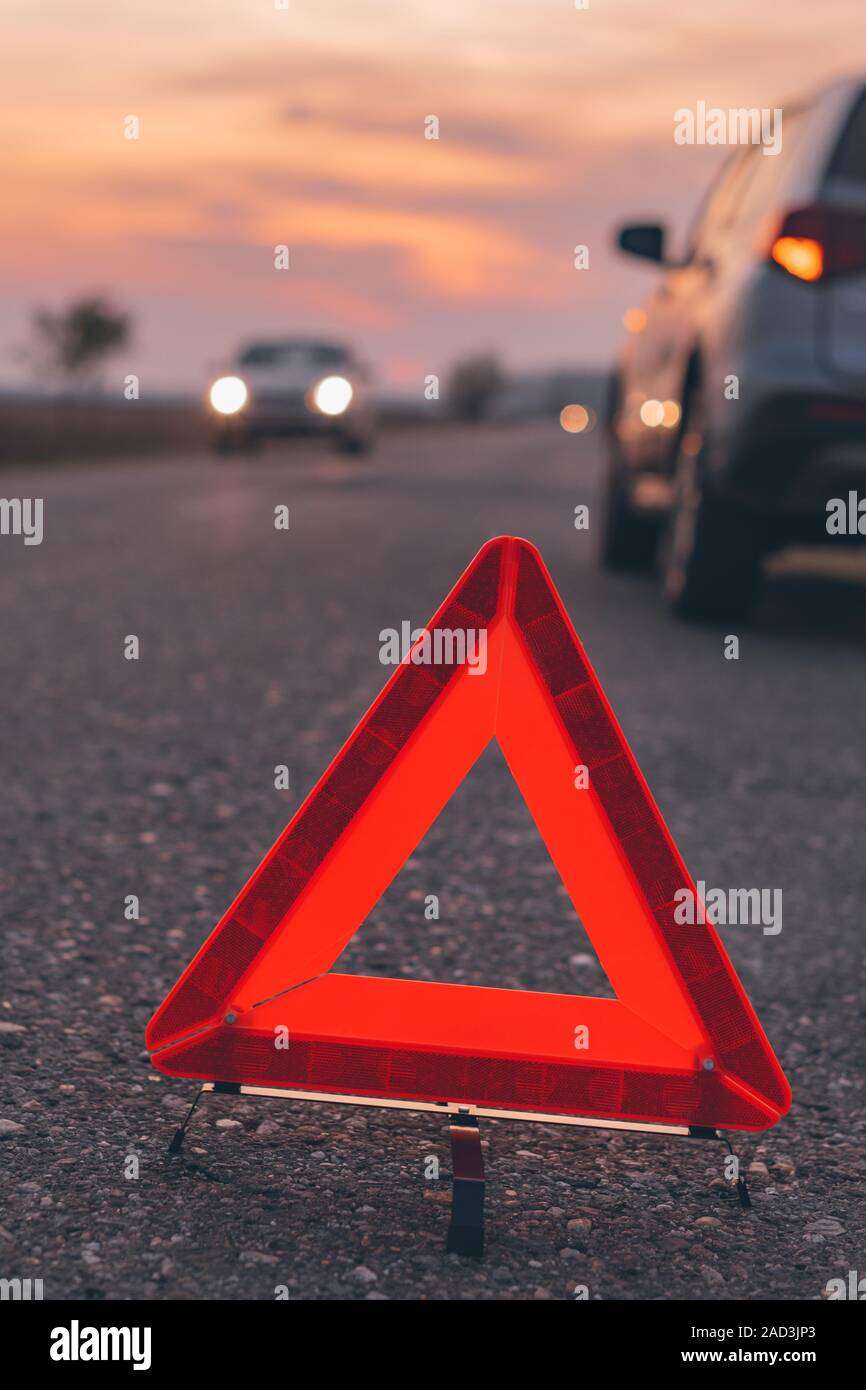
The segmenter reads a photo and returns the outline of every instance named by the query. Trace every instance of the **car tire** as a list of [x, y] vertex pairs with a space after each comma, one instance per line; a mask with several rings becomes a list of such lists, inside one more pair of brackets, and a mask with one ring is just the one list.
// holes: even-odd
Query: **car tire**
[[254, 436], [246, 432], [240, 433], [236, 431], [226, 431], [216, 435], [212, 441], [213, 452], [223, 456], [253, 451], [257, 442]]
[[606, 569], [615, 571], [648, 572], [653, 569], [661, 526], [656, 516], [636, 510], [631, 504], [625, 471], [612, 449], [604, 492], [600, 553], [600, 563]]
[[337, 441], [337, 449], [341, 454], [359, 456], [368, 453], [371, 448], [371, 441], [368, 437], [362, 436], [340, 435]]
[[705, 466], [706, 449], [700, 388], [694, 387], [686, 404], [674, 471], [674, 499], [660, 550], [662, 584], [667, 605], [676, 616], [687, 621], [729, 621], [745, 617], [753, 604], [761, 583], [763, 549], [755, 519], [710, 487]]

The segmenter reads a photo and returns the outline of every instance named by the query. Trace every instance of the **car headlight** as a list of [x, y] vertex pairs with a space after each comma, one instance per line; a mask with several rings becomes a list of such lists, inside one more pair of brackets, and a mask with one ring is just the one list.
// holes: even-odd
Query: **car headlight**
[[246, 404], [248, 397], [248, 390], [243, 380], [236, 376], [225, 376], [217, 379], [210, 388], [209, 398], [212, 406], [219, 414], [230, 415], [238, 412]]
[[353, 389], [349, 381], [339, 376], [330, 376], [325, 378], [316, 385], [313, 392], [313, 401], [317, 409], [327, 416], [336, 416], [341, 414], [347, 409], [353, 398]]

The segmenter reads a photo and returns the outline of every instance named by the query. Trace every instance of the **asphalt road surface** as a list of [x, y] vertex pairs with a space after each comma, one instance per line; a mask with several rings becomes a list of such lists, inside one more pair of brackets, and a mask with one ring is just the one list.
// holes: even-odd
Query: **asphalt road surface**
[[[0, 1277], [43, 1278], [45, 1298], [273, 1299], [282, 1285], [293, 1299], [564, 1299], [585, 1284], [592, 1299], [821, 1299], [828, 1280], [866, 1269], [863, 1211], [863, 944], [866, 589], [853, 577], [824, 578], [796, 565], [771, 581], [754, 625], [740, 630], [740, 660], [724, 659], [724, 629], [681, 627], [666, 616], [652, 582], [602, 575], [595, 562], [600, 441], [541, 426], [390, 432], [370, 460], [341, 459], [317, 444], [267, 449], [251, 460], [196, 458], [5, 471], [3, 494], [45, 498], [43, 545], [0, 537], [5, 767], [0, 802], [5, 949], [0, 1016], [0, 1162], [3, 1166]], [[484, 539], [508, 531], [538, 543], [691, 872], [711, 885], [783, 889], [783, 931], [773, 937], [750, 925], [722, 929], [724, 941], [794, 1088], [793, 1111], [769, 1134], [736, 1138], [754, 1201], [745, 1214], [723, 1176], [721, 1144], [527, 1124], [485, 1122], [489, 1250], [481, 1265], [443, 1252], [451, 1185], [446, 1123], [436, 1115], [211, 1096], [198, 1109], [182, 1156], [168, 1160], [165, 1149], [196, 1086], [156, 1075], [142, 1041], [148, 1017], [380, 688], [379, 629], [426, 621]], [[612, 992], [500, 756], [486, 753], [346, 952], [341, 968], [366, 973], [597, 994]], [[574, 506], [590, 504], [590, 532], [574, 530]], [[290, 767], [291, 790], [274, 790], [274, 765]], [[274, 530], [273, 508], [290, 506], [289, 532]], [[440, 896], [440, 921], [424, 920], [426, 894]], [[124, 920], [128, 894], [140, 897], [141, 920]], [[124, 638], [139, 637], [140, 660], [124, 660]], [[429, 1156], [440, 1159], [440, 1180], [425, 1178]]]

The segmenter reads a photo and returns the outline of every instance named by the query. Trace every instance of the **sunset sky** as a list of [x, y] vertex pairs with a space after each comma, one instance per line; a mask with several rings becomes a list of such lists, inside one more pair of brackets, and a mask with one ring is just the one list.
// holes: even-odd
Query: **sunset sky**
[[[494, 346], [513, 368], [606, 361], [620, 336], [623, 311], [650, 288], [653, 272], [627, 266], [610, 251], [611, 226], [624, 219], [660, 216], [682, 225], [723, 154], [719, 149], [675, 145], [673, 112], [702, 100], [717, 106], [776, 106], [834, 77], [866, 71], [866, 18], [861, 0], [591, 0], [585, 12], [567, 0], [292, 0], [284, 11], [271, 0], [1, 0], [2, 151], [0, 385], [23, 379], [18, 358], [35, 305], [56, 307], [80, 292], [102, 290], [135, 315], [135, 341], [113, 368], [140, 373], [143, 388], [198, 388], [208, 369], [245, 337], [310, 331], [355, 342], [388, 383], [408, 389], [464, 353]], [[272, 269], [276, 243], [290, 246], [290, 271]], [[133, 113], [141, 120], [140, 140], [123, 139], [123, 119]], [[590, 246], [590, 270], [573, 269], [574, 244]], [[440, 140], [423, 139], [427, 115], [440, 118]]]

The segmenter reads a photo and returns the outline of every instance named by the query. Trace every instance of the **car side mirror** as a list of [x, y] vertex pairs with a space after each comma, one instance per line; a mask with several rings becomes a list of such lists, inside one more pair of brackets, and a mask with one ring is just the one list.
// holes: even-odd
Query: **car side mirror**
[[665, 228], [659, 224], [631, 224], [621, 228], [618, 234], [617, 243], [620, 250], [628, 254], [659, 263], [664, 262], [665, 236]]

